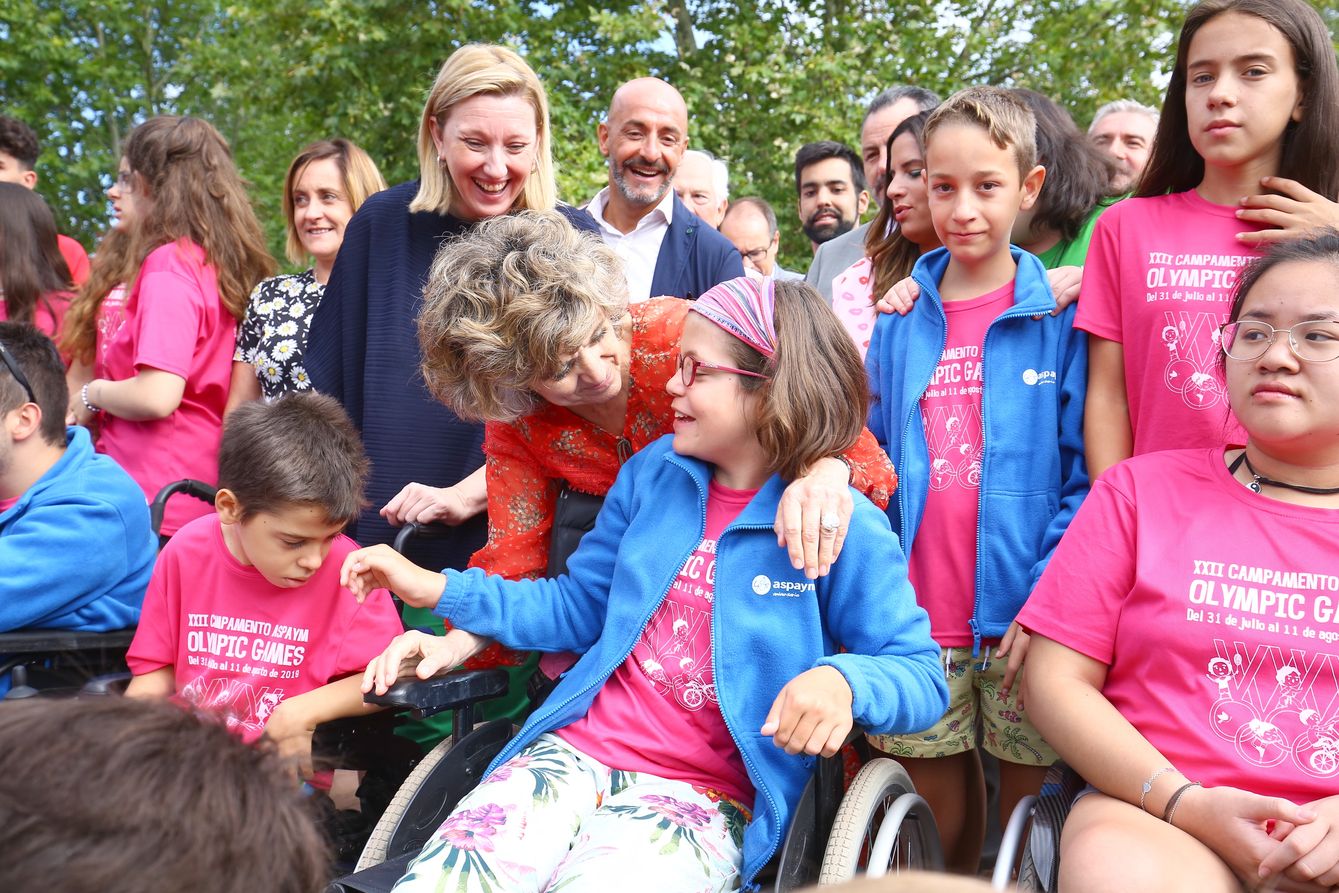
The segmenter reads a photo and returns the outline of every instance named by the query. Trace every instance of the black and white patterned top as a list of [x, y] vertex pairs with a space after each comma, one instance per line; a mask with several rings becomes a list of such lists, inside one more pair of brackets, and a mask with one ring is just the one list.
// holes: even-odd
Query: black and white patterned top
[[324, 294], [325, 286], [316, 281], [312, 269], [299, 274], [274, 276], [259, 283], [252, 293], [244, 320], [238, 330], [234, 361], [254, 365], [264, 398], [272, 399], [285, 393], [312, 389], [312, 385], [303, 364], [311, 318]]

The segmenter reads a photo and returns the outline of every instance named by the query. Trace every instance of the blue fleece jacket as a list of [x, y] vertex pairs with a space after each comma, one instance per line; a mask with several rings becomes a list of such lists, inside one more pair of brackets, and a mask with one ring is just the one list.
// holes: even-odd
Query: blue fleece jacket
[[[1001, 637], [1024, 604], [1088, 489], [1082, 434], [1087, 365], [1085, 333], [1072, 328], [1075, 304], [1054, 317], [1055, 302], [1043, 265], [1032, 254], [1012, 248], [1017, 267], [1014, 304], [989, 325], [983, 347], [982, 419], [984, 440], [980, 485], [975, 597], [971, 626], [975, 653], [983, 640]], [[899, 486], [887, 512], [908, 553], [914, 548], [929, 489], [930, 461], [920, 402], [931, 381], [947, 343], [947, 319], [938, 288], [950, 259], [946, 248], [923, 254], [912, 271], [922, 295], [910, 313], [880, 315], [865, 359], [874, 398], [868, 425], [899, 471]]]
[[150, 528], [149, 513], [142, 489], [111, 458], [94, 452], [87, 429], [72, 426], [66, 430], [67, 446], [61, 458], [7, 510], [0, 514], [0, 631], [39, 628], [103, 632], [135, 626], [156, 556], [156, 540]]
[[[771, 527], [785, 483], [774, 475], [718, 538], [712, 627], [713, 665], [721, 712], [756, 789], [753, 818], [744, 837], [743, 876], [746, 887], [777, 849], [814, 764], [813, 758], [788, 755], [759, 731], [778, 692], [791, 679], [817, 665], [830, 665], [842, 673], [852, 689], [854, 722], [874, 732], [910, 732], [928, 727], [947, 709], [947, 691], [925, 612], [917, 606], [907, 580], [905, 559], [883, 513], [859, 494], [842, 556], [825, 577], [813, 582], [792, 568]], [[681, 568], [704, 536], [710, 466], [672, 452], [668, 435], [636, 454], [621, 470], [594, 527], [571, 558], [567, 575], [555, 579], [511, 582], [475, 570], [451, 572], [436, 612], [463, 628], [523, 650], [574, 651], [582, 656], [490, 768], [495, 768], [545, 732], [562, 728], [585, 714], [605, 680], [623, 664]]]

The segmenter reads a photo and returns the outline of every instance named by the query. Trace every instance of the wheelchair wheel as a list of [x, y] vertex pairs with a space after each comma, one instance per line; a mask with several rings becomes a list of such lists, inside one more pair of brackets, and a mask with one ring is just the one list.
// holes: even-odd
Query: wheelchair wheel
[[481, 780], [487, 767], [511, 737], [514, 730], [509, 720], [497, 719], [476, 728], [453, 746], [450, 738], [441, 741], [418, 763], [397, 792], [373, 830], [355, 868], [361, 871], [410, 852], [416, 854], [446, 818], [459, 800]]
[[840, 883], [865, 874], [875, 877], [914, 869], [943, 870], [943, 860], [938, 833], [927, 803], [918, 795], [904, 769], [893, 760], [881, 758], [867, 763], [857, 775], [840, 806], [829, 838], [820, 873], [819, 885]]

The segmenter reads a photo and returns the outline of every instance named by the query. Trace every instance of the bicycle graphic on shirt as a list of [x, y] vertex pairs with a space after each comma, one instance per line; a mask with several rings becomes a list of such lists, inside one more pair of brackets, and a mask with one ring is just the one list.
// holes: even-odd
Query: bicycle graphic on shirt
[[1168, 388], [1179, 395], [1186, 406], [1197, 410], [1208, 409], [1226, 400], [1225, 387], [1218, 374], [1218, 356], [1220, 340], [1219, 317], [1212, 313], [1194, 313], [1187, 311], [1165, 311], [1166, 324], [1161, 332], [1161, 342], [1168, 352], [1168, 361], [1164, 371], [1164, 382]]
[[[1324, 778], [1339, 774], [1339, 715], [1324, 716], [1313, 704], [1315, 676], [1309, 685], [1302, 670], [1294, 662], [1305, 662], [1305, 655], [1293, 650], [1288, 661], [1278, 646], [1258, 646], [1249, 661], [1244, 659], [1240, 643], [1229, 658], [1223, 654], [1220, 641], [1220, 653], [1208, 661], [1206, 677], [1216, 685], [1219, 693], [1209, 709], [1210, 726], [1217, 737], [1232, 742], [1237, 753], [1246, 761], [1262, 768], [1276, 767], [1291, 757], [1295, 765], [1307, 775]], [[1274, 680], [1267, 697], [1262, 699], [1248, 691], [1256, 680], [1268, 685], [1269, 676]], [[1309, 665], [1313, 667], [1319, 661], [1323, 667], [1335, 659], [1332, 655], [1313, 654]]]

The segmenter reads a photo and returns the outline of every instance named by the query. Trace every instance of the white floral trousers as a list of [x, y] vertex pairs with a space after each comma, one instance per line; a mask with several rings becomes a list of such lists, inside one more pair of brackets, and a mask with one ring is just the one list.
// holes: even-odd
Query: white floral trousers
[[545, 734], [496, 770], [460, 802], [394, 888], [395, 893], [540, 893], [600, 893], [633, 887], [641, 893], [713, 893], [735, 889], [738, 885], [743, 832], [749, 817], [740, 805], [704, 788], [643, 773], [612, 769], [572, 747], [556, 735]]

